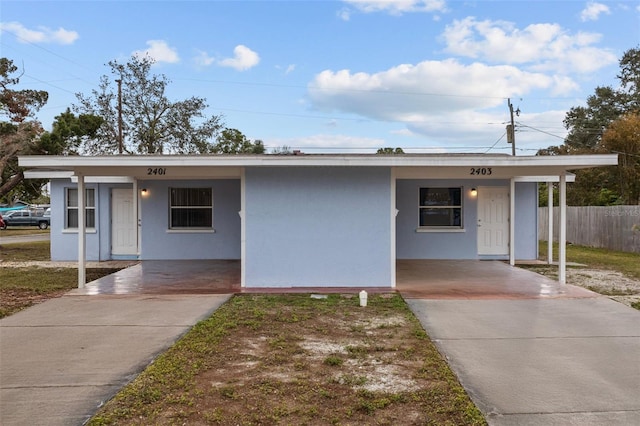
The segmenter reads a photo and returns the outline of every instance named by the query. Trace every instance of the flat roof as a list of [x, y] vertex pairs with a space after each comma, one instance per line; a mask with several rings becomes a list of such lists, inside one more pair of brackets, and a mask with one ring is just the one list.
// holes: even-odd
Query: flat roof
[[512, 156], [504, 154], [356, 154], [228, 155], [120, 155], [98, 156], [19, 156], [19, 166], [31, 170], [50, 173], [52, 178], [59, 172], [71, 172], [75, 175], [94, 176], [128, 176], [140, 178], [205, 177], [210, 175], [216, 177], [239, 176], [244, 167], [390, 167], [397, 171], [397, 176], [403, 178], [417, 177], [425, 174], [430, 176], [455, 177], [473, 176], [474, 171], [481, 177], [501, 178], [520, 176], [557, 176], [572, 170], [587, 168], [618, 165], [618, 154], [542, 156]]

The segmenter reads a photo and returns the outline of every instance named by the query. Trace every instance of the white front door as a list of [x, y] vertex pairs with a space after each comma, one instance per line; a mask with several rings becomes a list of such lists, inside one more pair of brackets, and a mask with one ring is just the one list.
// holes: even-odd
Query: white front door
[[111, 251], [113, 255], [133, 255], [137, 254], [137, 231], [133, 214], [134, 210], [133, 205], [133, 189], [112, 189], [112, 207], [111, 218], [112, 240], [112, 246]]
[[478, 255], [509, 255], [509, 189], [506, 187], [478, 187], [478, 213], [477, 217], [478, 235]]

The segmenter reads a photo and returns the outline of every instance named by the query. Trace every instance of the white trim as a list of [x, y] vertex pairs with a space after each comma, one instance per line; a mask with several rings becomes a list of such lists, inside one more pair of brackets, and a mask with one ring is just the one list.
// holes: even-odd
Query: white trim
[[390, 215], [390, 260], [391, 270], [390, 268], [391, 276], [391, 288], [396, 288], [396, 217], [397, 213], [396, 204], [396, 188], [395, 169], [390, 169], [390, 209], [389, 213]]
[[136, 255], [139, 259], [141, 251], [141, 214], [140, 195], [138, 183], [138, 179], [134, 178], [132, 183], [133, 199], [133, 215], [135, 223], [136, 233]]
[[423, 227], [419, 227], [415, 229], [416, 234], [417, 233], [465, 233], [467, 229], [463, 228], [454, 228], [450, 229], [446, 228], [437, 228], [433, 227], [431, 228]]
[[25, 179], [70, 179], [73, 175], [73, 171], [52, 171], [32, 170], [28, 170], [24, 172]]
[[86, 281], [86, 235], [85, 216], [86, 212], [85, 203], [85, 190], [84, 177], [80, 174], [78, 177], [77, 189], [78, 195], [78, 261], [78, 288], [84, 288]]
[[[551, 182], [555, 183], [559, 182], [559, 176], [517, 176], [513, 178], [517, 182]], [[566, 182], [575, 182], [576, 175], [571, 173], [566, 173]]]
[[515, 191], [515, 179], [510, 179], [509, 198], [509, 262], [511, 266], [515, 266]]
[[215, 229], [211, 228], [184, 228], [186, 229], [178, 228], [174, 228], [172, 229], [168, 229], [167, 228], [166, 233], [171, 234], [196, 234], [201, 233], [199, 234], [216, 233]]
[[[519, 156], [475, 154], [447, 155], [410, 154], [389, 156], [373, 154], [347, 155], [317, 154], [319, 155], [293, 155], [289, 156], [273, 155], [186, 155], [92, 156], [19, 156], [19, 167], [49, 168], [53, 171], [75, 170], [81, 168], [88, 168], [87, 172], [95, 177], [100, 170], [116, 168], [121, 170], [116, 174], [111, 173], [107, 175], [125, 175], [123, 168], [132, 167], [138, 168], [159, 167], [235, 167], [258, 166], [372, 166], [405, 167], [553, 167], [571, 170], [581, 168], [599, 166], [616, 165], [619, 157], [615, 154], [544, 156]], [[141, 174], [146, 175], [146, 170]]]
[[559, 268], [558, 281], [562, 284], [566, 284], [566, 219], [567, 215], [566, 202], [566, 185], [565, 174], [560, 174], [559, 191], [559, 205], [560, 209], [559, 226], [559, 251], [558, 256]]
[[239, 213], [241, 220], [241, 288], [244, 288], [246, 285], [246, 181], [245, 170], [246, 169], [242, 168], [240, 177], [241, 201], [240, 211]]
[[[79, 233], [78, 228], [66, 228], [61, 231], [62, 234], [77, 234]], [[97, 229], [95, 228], [85, 228], [85, 233], [88, 234], [95, 234], [97, 233]]]
[[553, 189], [553, 182], [547, 182], [548, 190], [548, 226], [548, 251], [547, 256], [549, 265], [553, 264], [553, 210], [554, 206]]
[[[24, 174], [25, 179], [69, 179], [73, 183], [77, 183], [78, 179], [73, 173], [72, 171], [55, 171], [33, 170], [26, 170]], [[92, 183], [132, 183], [135, 178], [128, 176], [92, 176], [84, 178], [85, 184]]]
[[[131, 183], [136, 179], [130, 176], [96, 176], [94, 177], [89, 177], [85, 178], [85, 183]], [[77, 177], [72, 175], [71, 180], [75, 184], [77, 181]]]

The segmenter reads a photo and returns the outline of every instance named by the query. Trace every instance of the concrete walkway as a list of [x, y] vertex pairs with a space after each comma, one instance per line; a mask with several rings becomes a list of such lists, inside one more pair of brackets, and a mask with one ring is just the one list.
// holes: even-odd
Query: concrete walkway
[[0, 244], [24, 243], [29, 242], [46, 241], [50, 241], [50, 233], [29, 234], [25, 235], [9, 236], [5, 236], [3, 232], [0, 229]]
[[475, 300], [407, 299], [409, 305], [447, 360], [465, 388], [491, 425], [578, 425], [582, 426], [597, 425], [640, 425], [640, 312], [605, 297], [573, 298], [556, 298]]
[[207, 317], [228, 299], [229, 295], [200, 295], [129, 295], [125, 297], [113, 296], [66, 296], [48, 301], [15, 314], [0, 321], [0, 422], [3, 426], [14, 425], [81, 425], [107, 400], [148, 365], [157, 355], [165, 350], [197, 322]]

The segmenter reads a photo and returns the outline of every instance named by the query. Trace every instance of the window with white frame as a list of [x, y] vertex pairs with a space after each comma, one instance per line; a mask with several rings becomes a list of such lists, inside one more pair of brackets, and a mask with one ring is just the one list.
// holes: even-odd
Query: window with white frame
[[[78, 227], [79, 210], [78, 197], [78, 190], [75, 188], [67, 188], [66, 193], [65, 216], [65, 229], [77, 229]], [[92, 187], [85, 189], [85, 228], [95, 228], [95, 191]]]
[[462, 212], [462, 187], [436, 188], [428, 187], [430, 188], [420, 188], [419, 225], [422, 228], [447, 229], [463, 229]]
[[169, 229], [209, 229], [213, 228], [213, 205], [212, 188], [170, 188], [170, 202]]

